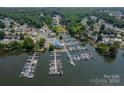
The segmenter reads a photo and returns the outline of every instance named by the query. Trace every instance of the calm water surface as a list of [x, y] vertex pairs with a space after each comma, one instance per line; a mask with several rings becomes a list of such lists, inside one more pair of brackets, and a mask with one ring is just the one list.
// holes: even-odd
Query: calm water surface
[[[39, 85], [43, 86], [50, 85], [50, 86], [55, 85], [124, 85], [124, 58], [122, 55], [123, 51], [122, 50], [118, 50], [118, 54], [117, 54], [116, 58], [111, 59], [109, 58], [105, 58], [96, 53], [94, 48], [90, 46], [88, 46], [90, 51], [92, 51], [96, 57], [96, 59], [92, 60], [93, 59], [86, 61], [81, 61], [76, 63], [76, 66], [73, 66], [70, 64], [66, 53], [62, 53], [61, 56], [61, 57], [63, 61], [63, 67], [64, 72], [63, 76], [50, 76], [48, 75], [49, 69], [49, 54], [48, 52], [40, 53], [39, 61], [38, 62], [36, 71], [35, 76], [33, 79], [29, 79], [19, 78], [20, 73], [25, 63], [25, 61], [29, 54], [16, 54], [12, 55], [0, 56], [0, 85]], [[109, 79], [104, 78], [104, 75], [110, 76], [115, 75], [119, 76], [119, 78], [114, 78], [119, 80], [121, 82], [110, 82], [111, 79], [113, 79], [113, 77], [111, 77]], [[107, 83], [103, 82], [104, 80], [108, 80]]]

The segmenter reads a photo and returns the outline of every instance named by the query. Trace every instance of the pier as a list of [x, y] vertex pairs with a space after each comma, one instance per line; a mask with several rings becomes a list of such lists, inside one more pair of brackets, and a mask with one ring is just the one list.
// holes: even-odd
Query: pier
[[50, 62], [49, 67], [50, 65], [49, 71], [49, 75], [63, 75], [62, 67], [63, 69], [63, 67], [60, 59], [57, 59], [57, 55], [58, 57], [59, 55], [58, 56], [55, 50], [54, 52], [52, 52], [50, 56], [52, 59], [50, 59]]
[[69, 60], [70, 58], [70, 65], [71, 63], [74, 67], [76, 63], [74, 62], [78, 62], [84, 60], [88, 60], [92, 58], [92, 59], [96, 58], [94, 57], [92, 52], [89, 52], [88, 48], [86, 47], [88, 46], [81, 46], [80, 42], [73, 37], [72, 37], [68, 34], [65, 33], [63, 34], [62, 35], [65, 45], [65, 49], [63, 50], [67, 53]]
[[20, 77], [33, 78], [34, 76], [34, 74], [38, 60], [37, 57], [39, 56], [36, 56], [36, 52], [34, 52], [33, 56], [29, 56], [24, 66], [20, 75]]
[[70, 60], [70, 62], [74, 67], [75, 65], [75, 64], [69, 53], [67, 49], [65, 49], [65, 51], [67, 54]]

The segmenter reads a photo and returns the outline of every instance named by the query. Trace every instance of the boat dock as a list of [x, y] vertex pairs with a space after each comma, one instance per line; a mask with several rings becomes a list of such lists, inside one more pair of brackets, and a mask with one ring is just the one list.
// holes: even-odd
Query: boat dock
[[74, 67], [75, 65], [75, 64], [69, 53], [67, 49], [65, 49], [65, 51], [67, 54], [70, 60], [70, 62]]
[[62, 67], [63, 69], [62, 63], [60, 59], [57, 59], [58, 56], [61, 56], [59, 55], [57, 55], [56, 51], [55, 51], [51, 53], [50, 57], [51, 57], [49, 65], [49, 75], [63, 75], [63, 72]]
[[80, 41], [76, 40], [75, 38], [70, 36], [69, 34], [63, 33], [62, 36], [63, 39], [65, 44], [65, 49], [63, 50], [67, 53], [69, 60], [70, 58], [70, 63], [74, 66], [75, 66], [75, 62], [81, 61], [84, 60], [88, 60], [94, 58], [92, 59], [96, 58], [94, 57], [92, 52], [89, 51], [87, 46], [81, 46], [81, 45]]
[[33, 78], [34, 76], [35, 71], [38, 60], [38, 56], [36, 56], [36, 52], [34, 52], [33, 56], [29, 56], [28, 59], [27, 59], [25, 64], [20, 75], [20, 77]]

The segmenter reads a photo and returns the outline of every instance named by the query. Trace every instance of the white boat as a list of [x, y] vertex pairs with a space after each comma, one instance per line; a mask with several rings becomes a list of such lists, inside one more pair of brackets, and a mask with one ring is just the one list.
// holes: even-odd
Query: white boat
[[30, 79], [34, 77], [34, 75], [33, 74], [29, 74], [28, 77], [29, 79], [30, 77]]
[[80, 57], [78, 56], [77, 55], [77, 60], [80, 61]]
[[69, 50], [72, 51], [72, 48], [70, 46]]

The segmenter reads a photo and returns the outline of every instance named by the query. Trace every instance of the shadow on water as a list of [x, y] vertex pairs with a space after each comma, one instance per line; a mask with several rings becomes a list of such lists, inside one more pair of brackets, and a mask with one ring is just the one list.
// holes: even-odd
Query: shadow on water
[[103, 58], [104, 62], [109, 63], [113, 63], [116, 58], [117, 55], [112, 57], [108, 56], [105, 56], [99, 53], [97, 53], [99, 52], [95, 50], [96, 54], [101, 57]]
[[44, 54], [49, 50], [46, 48], [40, 53]]
[[113, 63], [117, 57], [117, 53], [115, 56], [105, 56], [97, 51], [95, 48], [94, 49], [93, 47], [91, 48], [95, 50], [92, 52], [94, 52], [96, 57], [100, 57], [103, 58], [104, 62], [109, 63]]
[[[95, 63], [90, 62], [93, 60], [85, 62], [83, 61], [80, 63], [83, 65], [76, 64], [76, 65], [74, 68], [69, 62], [69, 60], [66, 53], [65, 52], [61, 53], [61, 57], [63, 64], [63, 69], [64, 73], [63, 76], [53, 76], [53, 77], [48, 75], [49, 71], [49, 54], [48, 49], [46, 49], [42, 52], [38, 52], [39, 59], [36, 69], [35, 73], [35, 77], [32, 79], [28, 79], [18, 78], [27, 58], [31, 53], [32, 56], [32, 52], [21, 52], [11, 53], [7, 54], [6, 61], [5, 58], [0, 57], [0, 71], [1, 75], [0, 80], [0, 85], [22, 85], [31, 85], [29, 86], [38, 85], [47, 85], [51, 86], [60, 85], [90, 85], [92, 84], [88, 81], [91, 79], [95, 79], [93, 78], [96, 77], [101, 78], [101, 74], [102, 75], [108, 71], [108, 73], [118, 73], [123, 72], [124, 68], [123, 69], [124, 63], [120, 61], [122, 61], [124, 60], [124, 56], [122, 59], [122, 53], [124, 53], [124, 51], [119, 50], [119, 53], [117, 53], [117, 56], [113, 58], [109, 57], [105, 57], [102, 55], [101, 55], [95, 51], [95, 48], [87, 44], [87, 46], [86, 46], [89, 50], [89, 51], [93, 52], [93, 53], [96, 58], [96, 63], [94, 60], [93, 62]], [[118, 85], [124, 85], [124, 82], [120, 82], [122, 83]], [[124, 81], [123, 78], [123, 74], [122, 76], [122, 80]], [[101, 63], [106, 63], [105, 65]], [[116, 69], [114, 69], [118, 67], [120, 68]], [[93, 85], [95, 85], [94, 82]], [[114, 83], [113, 85], [115, 85]]]
[[116, 58], [116, 55], [115, 57], [103, 56], [104, 60], [104, 62], [109, 63], [113, 63]]
[[29, 54], [29, 55], [33, 53], [34, 52], [28, 52], [16, 51], [11, 51], [13, 52], [8, 52], [0, 55], [1, 57], [10, 56], [18, 56], [22, 54]]
[[124, 53], [122, 55], [124, 58]]
[[96, 57], [98, 56], [103, 58], [104, 62], [109, 63], [113, 63], [117, 57], [119, 51], [119, 53], [120, 53], [119, 49], [116, 55], [116, 56], [111, 57], [109, 56], [104, 56], [101, 54], [97, 52], [99, 51], [95, 51], [97, 50], [89, 44], [88, 44], [86, 45], [85, 45], [88, 49], [94, 53]]
[[[0, 57], [11, 56], [18, 56], [22, 54], [26, 54], [30, 55], [33, 54], [33, 51], [26, 51], [28, 52], [20, 51], [10, 51], [12, 52], [8, 52], [1, 54], [0, 53]], [[40, 53], [45, 54], [48, 50], [46, 48], [45, 50], [40, 52]]]

